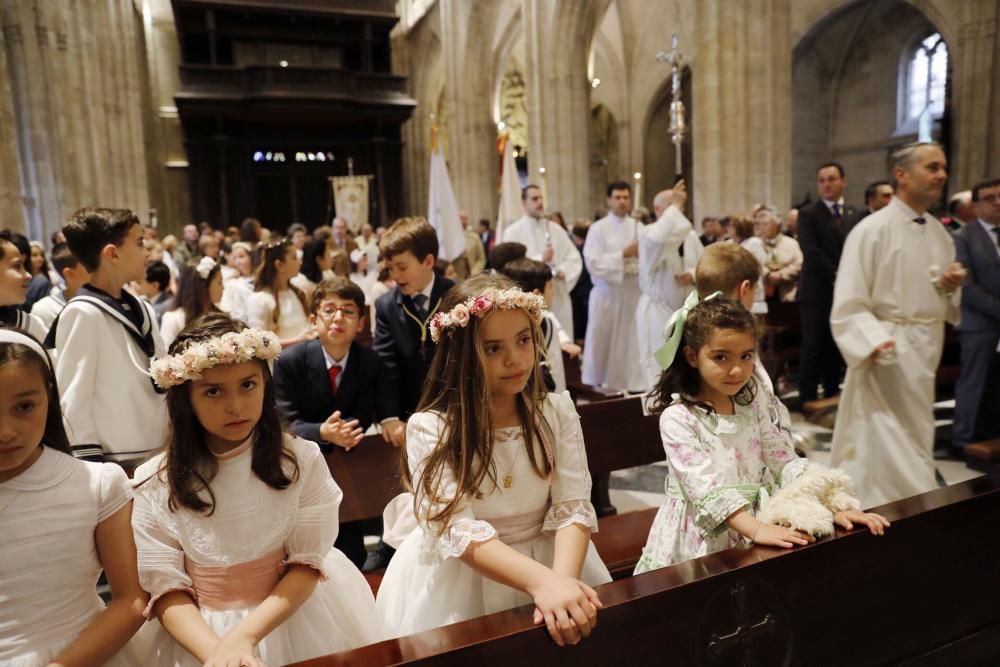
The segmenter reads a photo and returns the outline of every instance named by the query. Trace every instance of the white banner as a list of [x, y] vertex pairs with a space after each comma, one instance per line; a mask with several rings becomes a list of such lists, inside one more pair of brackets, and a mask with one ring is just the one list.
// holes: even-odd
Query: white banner
[[439, 243], [439, 257], [451, 262], [465, 252], [466, 246], [464, 234], [459, 217], [459, 209], [451, 185], [446, 163], [441, 151], [438, 149], [431, 154], [430, 169], [429, 200], [428, 221], [436, 230]]
[[345, 220], [351, 233], [355, 235], [359, 234], [362, 226], [368, 223], [369, 206], [368, 193], [370, 175], [351, 176], [331, 177], [330, 180], [334, 198], [335, 214]]
[[512, 153], [512, 142], [508, 139], [505, 143], [502, 166], [500, 201], [494, 238], [496, 245], [503, 242], [503, 233], [505, 228], [519, 219], [525, 214], [521, 199], [521, 189], [515, 162]]

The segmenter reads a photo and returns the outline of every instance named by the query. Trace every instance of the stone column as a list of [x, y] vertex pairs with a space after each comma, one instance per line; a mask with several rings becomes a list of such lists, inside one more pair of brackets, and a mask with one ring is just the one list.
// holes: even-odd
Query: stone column
[[449, 136], [449, 153], [445, 157], [449, 164], [449, 172], [459, 207], [469, 213], [471, 220], [483, 217], [494, 219], [497, 213], [498, 195], [499, 160], [495, 148], [496, 129], [492, 121], [491, 109], [493, 70], [490, 60], [493, 23], [498, 4], [463, 0], [439, 0], [445, 70], [445, 93], [450, 115]]
[[[950, 167], [953, 189], [966, 189], [983, 179], [997, 175], [989, 172], [990, 145], [986, 138], [1000, 132], [995, 109], [991, 112], [990, 86], [994, 76], [996, 55], [997, 9], [995, 4], [978, 3], [976, 15], [960, 28], [958, 44], [948, 44], [954, 64], [952, 70], [956, 75], [953, 79], [953, 104], [954, 126], [952, 163]], [[994, 169], [998, 166], [994, 157]]]
[[694, 135], [692, 144], [695, 179], [694, 206], [696, 220], [709, 211], [727, 213], [748, 212], [754, 202], [770, 202], [782, 207], [788, 205], [790, 194], [791, 117], [790, 111], [791, 69], [790, 0], [747, 0], [738, 4], [720, 0], [703, 0], [697, 4], [694, 30], [696, 45], [692, 65], [693, 106], [698, 116], [691, 121]]
[[579, 2], [572, 0], [522, 0], [521, 8], [525, 37], [526, 59], [525, 74], [528, 93], [529, 180], [537, 180], [538, 167], [545, 167], [549, 210], [560, 210], [567, 220], [590, 215], [590, 85], [587, 79], [587, 55], [597, 22], [607, 8], [607, 1]]
[[8, 32], [5, 25], [4, 30], [0, 32], [0, 206], [7, 214], [4, 225], [16, 231], [25, 232], [24, 217], [19, 214], [23, 207], [21, 184], [18, 166], [16, 119], [13, 106], [12, 85], [6, 53], [8, 52]]

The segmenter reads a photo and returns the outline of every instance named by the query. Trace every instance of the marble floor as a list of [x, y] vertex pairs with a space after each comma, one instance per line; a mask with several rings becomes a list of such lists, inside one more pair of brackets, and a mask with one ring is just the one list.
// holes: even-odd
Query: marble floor
[[[621, 512], [659, 506], [663, 498], [664, 482], [667, 475], [667, 467], [664, 461], [655, 464], [619, 471], [612, 474], [610, 495], [612, 503]], [[946, 484], [955, 484], [983, 474], [969, 468], [963, 462], [946, 457], [947, 447], [950, 439], [954, 399], [944, 399], [935, 404], [936, 436], [935, 465]], [[830, 459], [830, 443], [833, 430], [806, 421], [800, 412], [792, 412], [793, 431], [810, 436], [806, 439], [814, 443], [813, 448], [806, 453], [809, 458], [823, 464], [828, 464]], [[797, 400], [797, 391], [782, 396], [783, 400], [794, 406]]]

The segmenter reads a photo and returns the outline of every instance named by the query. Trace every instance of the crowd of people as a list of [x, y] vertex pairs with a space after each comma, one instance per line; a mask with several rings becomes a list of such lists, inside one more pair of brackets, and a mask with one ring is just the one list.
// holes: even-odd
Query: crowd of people
[[[856, 524], [882, 536], [889, 522], [861, 508], [926, 491], [933, 483], [933, 465], [925, 455], [933, 435], [933, 379], [946, 319], [969, 324], [971, 355], [982, 362], [959, 382], [985, 392], [996, 381], [1000, 336], [1000, 247], [994, 238], [1000, 218], [1000, 180], [981, 182], [969, 193], [977, 217], [951, 234], [930, 212], [947, 179], [944, 154], [935, 144], [918, 144], [893, 155], [893, 182], [869, 187], [870, 214], [853, 220], [843, 201], [844, 171], [834, 163], [818, 168], [819, 200], [783, 220], [776, 206], [757, 206], [747, 215], [704, 221], [701, 238], [684, 212], [687, 194], [683, 181], [654, 197], [655, 220], [636, 220], [627, 183], [609, 184], [607, 217], [571, 228], [546, 215], [540, 188], [524, 188], [524, 217], [493, 238], [488, 225], [466, 232], [467, 253], [455, 262], [440, 262], [437, 232], [422, 218], [402, 218], [386, 229], [363, 228], [353, 237], [342, 218], [312, 231], [294, 224], [279, 236], [250, 218], [237, 230], [187, 225], [180, 240], [159, 236], [125, 209], [81, 208], [53, 238], [49, 256], [16, 233], [0, 231], [0, 599], [0, 662], [21, 667], [56, 665], [275, 665], [294, 662], [526, 604], [558, 645], [578, 643], [594, 629], [602, 603], [594, 587], [611, 579], [589, 536], [597, 527], [581, 426], [566, 386], [562, 355], [582, 356], [584, 382], [643, 393], [658, 421], [669, 470], [664, 497], [636, 570], [637, 574], [749, 542], [791, 548]], [[769, 304], [797, 299], [802, 310], [804, 379], [830, 396], [839, 392], [841, 350], [848, 368], [831, 469], [800, 457], [792, 447], [790, 415], [758, 357], [758, 319]], [[401, 450], [405, 493], [389, 503], [382, 522], [338, 522], [341, 491], [322, 454], [357, 447], [373, 431]], [[388, 565], [376, 599], [359, 571]], [[93, 588], [103, 570], [112, 594], [106, 607]], [[990, 425], [973, 409], [971, 435]], [[376, 549], [366, 548], [365, 535], [380, 536]]]

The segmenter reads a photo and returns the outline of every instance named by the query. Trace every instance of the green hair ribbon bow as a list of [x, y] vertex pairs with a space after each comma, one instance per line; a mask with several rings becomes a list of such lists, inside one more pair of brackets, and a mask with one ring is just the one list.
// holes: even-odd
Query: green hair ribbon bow
[[[681, 308], [674, 312], [668, 320], [664, 329], [665, 344], [652, 355], [662, 369], [666, 369], [673, 363], [682, 338], [684, 326], [690, 312], [699, 302], [698, 294], [696, 290], [691, 291]], [[721, 292], [717, 291], [705, 298], [706, 301], [722, 296]]]

